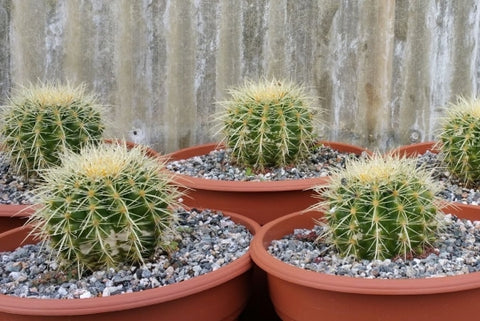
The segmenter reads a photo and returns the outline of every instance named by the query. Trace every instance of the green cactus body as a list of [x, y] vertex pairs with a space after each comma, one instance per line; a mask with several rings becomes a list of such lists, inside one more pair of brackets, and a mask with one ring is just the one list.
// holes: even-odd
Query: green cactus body
[[443, 120], [439, 137], [441, 143], [440, 148], [442, 152], [444, 162], [452, 174], [463, 180], [465, 183], [469, 184], [480, 181], [480, 100], [459, 98], [458, 103], [449, 108]]
[[164, 170], [164, 162], [158, 159], [149, 158], [141, 147], [135, 147], [129, 150], [125, 145], [102, 145], [96, 146], [87, 146], [79, 155], [70, 151], [64, 155], [64, 161], [62, 167], [53, 167], [42, 173], [45, 183], [40, 189], [40, 201], [41, 207], [32, 217], [37, 232], [58, 252], [60, 262], [68, 266], [75, 264], [82, 270], [92, 270], [108, 267], [116, 267], [124, 263], [140, 263], [149, 258], [165, 239], [165, 234], [177, 219], [171, 207], [177, 205], [177, 200], [181, 195], [176, 186], [172, 184], [171, 174]]
[[324, 200], [319, 203], [318, 207], [324, 209], [328, 236], [333, 244], [342, 256], [352, 255], [359, 259], [383, 259], [420, 253], [435, 241], [439, 224], [438, 217], [440, 213], [439, 208], [440, 200], [435, 196], [438, 191], [439, 187], [424, 169], [416, 167], [415, 159], [403, 159], [375, 155], [369, 160], [359, 160], [348, 162], [345, 170], [340, 170], [333, 175], [328, 187], [321, 192]]
[[0, 130], [3, 140], [4, 148], [17, 171], [25, 176], [38, 175], [38, 171], [53, 165], [60, 165], [60, 156], [67, 149], [77, 152], [87, 143], [97, 143], [101, 140], [105, 126], [102, 119], [103, 108], [96, 104], [94, 98], [85, 95], [83, 86], [75, 88], [65, 85], [47, 85], [33, 86], [20, 90], [1, 111], [2, 126]]
[[227, 147], [231, 148], [234, 159], [241, 165], [261, 170], [267, 167], [279, 167], [294, 163], [298, 160], [310, 156], [310, 150], [316, 141], [314, 116], [315, 112], [302, 87], [286, 82], [274, 80], [270, 81], [265, 81], [257, 83], [248, 82], [242, 87], [230, 90], [231, 100], [222, 103], [225, 109], [220, 116], [221, 132], [224, 136], [224, 141]]

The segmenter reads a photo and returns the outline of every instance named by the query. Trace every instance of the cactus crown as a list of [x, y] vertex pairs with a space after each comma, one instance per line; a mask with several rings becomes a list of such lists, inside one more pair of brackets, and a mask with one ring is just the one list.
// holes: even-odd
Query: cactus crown
[[76, 265], [80, 271], [108, 267], [115, 267], [122, 263], [142, 263], [154, 254], [155, 250], [161, 246], [177, 218], [172, 208], [178, 205], [178, 199], [181, 194], [177, 187], [172, 183], [172, 174], [164, 169], [165, 162], [159, 159], [148, 157], [144, 148], [139, 146], [129, 149], [123, 144], [101, 144], [97, 146], [89, 145], [83, 148], [79, 154], [69, 151], [65, 152], [62, 166], [52, 167], [41, 173], [45, 183], [39, 189], [39, 202], [41, 206], [33, 215], [31, 219], [35, 226], [34, 231], [58, 253], [58, 261], [67, 266]]
[[436, 196], [441, 187], [431, 177], [429, 172], [422, 167], [418, 167], [414, 159], [399, 158], [394, 156], [380, 156], [375, 154], [368, 159], [351, 160], [346, 164], [346, 168], [337, 170], [332, 176], [328, 186], [316, 187], [323, 200], [314, 207], [324, 211], [327, 230], [326, 235], [342, 256], [352, 255], [359, 259], [384, 259], [421, 253], [435, 241], [440, 222], [439, 218], [442, 201]]
[[467, 184], [471, 184], [480, 180], [480, 99], [471, 99], [459, 98], [457, 103], [451, 106], [447, 111], [442, 123], [439, 136], [439, 148], [442, 153], [444, 162], [452, 174], [462, 180]]
[[2, 125], [0, 129], [0, 133], [3, 137], [3, 147], [17, 172], [26, 176], [38, 176], [38, 171], [51, 166], [60, 164], [60, 155], [67, 149], [77, 152], [88, 143], [97, 143], [101, 140], [105, 127], [103, 120], [104, 107], [97, 104], [94, 97], [85, 93], [85, 86], [73, 87], [69, 84], [56, 84], [48, 83], [19, 88], [15, 94], [10, 98], [8, 104], [2, 107], [1, 112]]
[[224, 107], [218, 118], [225, 145], [231, 149], [233, 158], [242, 166], [262, 170], [267, 167], [281, 167], [298, 161], [309, 156], [311, 148], [315, 144], [317, 137], [315, 131], [317, 121], [315, 117], [316, 109], [312, 106], [310, 98], [306, 96], [304, 88], [290, 82], [273, 79], [260, 81], [255, 83], [247, 81], [243, 86], [229, 90], [231, 99], [220, 104]]

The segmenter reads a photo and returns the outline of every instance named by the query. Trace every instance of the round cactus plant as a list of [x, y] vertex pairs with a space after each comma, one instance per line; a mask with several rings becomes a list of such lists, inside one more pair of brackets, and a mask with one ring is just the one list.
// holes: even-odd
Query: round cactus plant
[[86, 94], [84, 86], [73, 87], [68, 84], [42, 84], [19, 88], [15, 94], [9, 99], [8, 104], [2, 107], [0, 114], [2, 121], [0, 133], [3, 137], [3, 146], [17, 172], [27, 177], [32, 176], [38, 176], [38, 171], [53, 165], [60, 165], [60, 155], [67, 149], [77, 152], [87, 143], [97, 143], [101, 140], [105, 126], [102, 119], [103, 115], [103, 107], [97, 104], [94, 97]]
[[453, 105], [447, 110], [446, 115], [443, 120], [439, 136], [440, 143], [439, 147], [442, 153], [444, 162], [452, 174], [468, 184], [480, 181], [480, 100], [460, 98], [457, 103]]
[[31, 219], [35, 226], [34, 233], [39, 234], [58, 254], [59, 262], [66, 266], [77, 265], [80, 271], [119, 266], [124, 263], [141, 263], [153, 255], [156, 249], [166, 243], [164, 237], [177, 219], [174, 209], [178, 204], [178, 198], [182, 195], [172, 181], [172, 174], [163, 169], [165, 164], [161, 159], [148, 157], [145, 149], [139, 146], [128, 149], [125, 144], [101, 144], [83, 148], [79, 154], [69, 151], [63, 155], [63, 165], [49, 168], [41, 173], [44, 183], [39, 189], [39, 208], [33, 215]]
[[258, 82], [246, 82], [243, 86], [229, 90], [231, 99], [220, 104], [225, 108], [219, 115], [220, 125], [220, 131], [224, 136], [223, 140], [226, 146], [231, 148], [233, 158], [242, 166], [262, 170], [267, 167], [280, 167], [294, 163], [310, 154], [310, 150], [316, 141], [315, 127], [316, 127], [314, 115], [317, 111], [312, 107], [311, 100], [306, 95], [303, 87], [286, 81], [273, 80], [265, 80]]
[[342, 256], [352, 255], [358, 259], [382, 259], [398, 257], [405, 257], [421, 253], [435, 241], [440, 224], [441, 207], [443, 202], [436, 196], [441, 187], [433, 180], [428, 171], [421, 167], [417, 167], [416, 160], [387, 156], [383, 157], [375, 154], [370, 158], [347, 162], [345, 169], [338, 170], [332, 176], [331, 181], [327, 187], [322, 186], [317, 189], [323, 200], [315, 206], [324, 210], [328, 237], [334, 246]]

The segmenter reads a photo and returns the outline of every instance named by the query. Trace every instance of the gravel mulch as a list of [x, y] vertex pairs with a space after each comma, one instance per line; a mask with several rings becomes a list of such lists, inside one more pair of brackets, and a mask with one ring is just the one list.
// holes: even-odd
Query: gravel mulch
[[75, 267], [67, 271], [61, 271], [51, 255], [55, 255], [48, 247], [37, 245], [27, 245], [19, 248], [12, 252], [6, 252], [0, 253], [0, 293], [20, 297], [66, 299], [106, 296], [141, 291], [183, 281], [219, 269], [243, 255], [247, 252], [252, 236], [246, 227], [235, 223], [229, 218], [218, 213], [206, 210], [201, 212], [194, 210], [190, 211], [180, 210], [180, 219], [177, 230], [180, 236], [175, 239], [179, 242], [178, 250], [170, 254], [163, 252], [158, 252], [152, 260], [144, 265], [119, 267], [116, 271], [112, 269], [93, 272], [78, 278]]
[[341, 258], [335, 249], [323, 243], [314, 243], [318, 236], [323, 234], [323, 227], [317, 225], [312, 229], [299, 229], [279, 240], [274, 240], [268, 248], [269, 253], [286, 263], [305, 269], [329, 274], [360, 278], [400, 279], [407, 278], [428, 278], [458, 275], [480, 271], [480, 222], [461, 219], [449, 214], [444, 217], [445, 226], [438, 236], [438, 240], [431, 252], [426, 257], [389, 259], [383, 260], [356, 260], [352, 257]]
[[10, 170], [10, 166], [4, 154], [5, 153], [0, 152], [0, 204], [14, 204], [27, 205], [31, 204], [34, 197], [32, 190], [34, 189], [35, 183], [34, 181], [27, 181], [20, 176], [17, 175]]
[[312, 151], [309, 159], [294, 166], [277, 168], [261, 173], [256, 173], [236, 165], [231, 160], [230, 151], [222, 149], [214, 150], [208, 154], [194, 157], [184, 160], [172, 161], [167, 164], [167, 169], [178, 174], [215, 180], [238, 181], [274, 181], [300, 179], [330, 176], [333, 170], [331, 169], [344, 167], [345, 161], [348, 159], [360, 157], [366, 157], [365, 153], [359, 156], [351, 153], [340, 152], [332, 148], [324, 146], [319, 146]]
[[417, 159], [419, 165], [424, 165], [427, 169], [431, 170], [434, 177], [435, 178], [443, 183], [444, 188], [440, 195], [447, 201], [463, 203], [463, 204], [478, 205], [480, 204], [480, 190], [476, 187], [466, 187], [464, 183], [452, 175], [444, 165], [441, 160], [441, 156], [439, 154], [428, 151], [425, 154], [419, 155]]

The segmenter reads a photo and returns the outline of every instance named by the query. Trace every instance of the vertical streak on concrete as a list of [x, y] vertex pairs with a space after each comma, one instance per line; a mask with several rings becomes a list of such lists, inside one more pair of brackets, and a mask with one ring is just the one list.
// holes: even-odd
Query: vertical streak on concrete
[[67, 22], [66, 17], [66, 5], [64, 1], [50, 1], [45, 5], [46, 9], [46, 18], [47, 20], [44, 26], [45, 30], [45, 37], [44, 42], [45, 46], [44, 67], [42, 78], [46, 80], [54, 79], [63, 80], [64, 58], [65, 26]]
[[168, 124], [165, 119], [167, 84], [165, 77], [167, 68], [166, 59], [166, 35], [165, 26], [166, 2], [160, 1], [144, 0], [142, 9], [145, 13], [146, 32], [145, 37], [145, 51], [140, 57], [140, 67], [141, 71], [137, 77], [141, 77], [137, 81], [144, 86], [147, 93], [147, 97], [137, 97], [136, 104], [145, 106], [145, 114], [140, 117], [137, 116], [135, 122], [131, 126], [128, 137], [132, 140], [149, 144], [156, 150], [163, 152], [167, 141], [164, 133]]
[[407, 15], [407, 19], [408, 29], [406, 33], [406, 40], [401, 59], [402, 68], [400, 90], [397, 94], [398, 96], [398, 128], [396, 128], [396, 133], [399, 141], [407, 143], [421, 141], [429, 131], [428, 122], [430, 111], [431, 84], [432, 74], [431, 61], [429, 53], [431, 49], [432, 41], [432, 15], [431, 11], [432, 5], [431, 1], [415, 1], [411, 0], [409, 4]]
[[479, 64], [475, 53], [478, 49], [478, 41], [479, 19], [480, 9], [477, 1], [473, 0], [463, 1], [463, 5], [453, 5], [454, 28], [453, 33], [453, 56], [452, 58], [455, 63], [455, 69], [453, 73], [451, 86], [452, 90], [455, 94], [469, 97], [476, 94], [475, 81], [477, 76], [475, 68]]
[[18, 82], [23, 84], [29, 82], [62, 80], [64, 54], [63, 47], [64, 31], [66, 20], [65, 6], [63, 1], [51, 1], [43, 2], [30, 0], [12, 2], [11, 10], [12, 10], [11, 16], [12, 22], [11, 29], [12, 70]]
[[[133, 3], [127, 0], [122, 0], [121, 4], [115, 7], [116, 10], [115, 15], [116, 20], [122, 22], [117, 26], [118, 30], [114, 37], [115, 51], [115, 77], [117, 80], [116, 105], [121, 107], [122, 115], [118, 123], [125, 131], [131, 131], [133, 125], [136, 135], [127, 138], [136, 138], [136, 143], [145, 143], [142, 139], [141, 131], [146, 129], [136, 127], [140, 126], [139, 119], [143, 122], [149, 122], [145, 118], [145, 101], [149, 94], [145, 85], [148, 80], [144, 78], [145, 72], [140, 61], [142, 55], [146, 54], [145, 31], [145, 25], [144, 12], [139, 6], [139, 2]], [[139, 97], [142, 97], [144, 104], [139, 104]], [[129, 119], [129, 123], [124, 122]]]
[[387, 138], [393, 135], [390, 125], [391, 121], [388, 113], [391, 90], [393, 43], [394, 0], [368, 0], [363, 3], [360, 13], [360, 38], [358, 66], [358, 80], [356, 89], [358, 97], [359, 120], [355, 125], [355, 131], [364, 133], [362, 146], [383, 148]]
[[[64, 75], [65, 73], [67, 79], [73, 83], [79, 83], [86, 82], [88, 78], [87, 72], [89, 68], [80, 68], [83, 66], [88, 66], [88, 59], [87, 61], [88, 54], [91, 54], [88, 49], [80, 50], [79, 49], [86, 45], [87, 37], [85, 30], [82, 26], [82, 21], [85, 22], [89, 16], [87, 9], [81, 2], [68, 1], [66, 5], [66, 17], [68, 21], [65, 32], [66, 33], [65, 46], [64, 50], [65, 54]], [[89, 25], [87, 22], [85, 26]]]
[[[96, 93], [101, 103], [111, 105], [111, 115], [112, 121], [116, 121], [120, 114], [115, 105], [116, 83], [117, 79], [114, 70], [115, 57], [114, 37], [116, 33], [117, 23], [113, 13], [114, 7], [107, 3], [89, 0], [80, 1], [66, 1], [66, 18], [64, 51], [65, 55], [64, 70], [64, 78], [76, 83], [86, 83], [91, 91]], [[119, 133], [117, 129], [111, 128], [111, 135]]]
[[358, 64], [357, 64], [359, 52], [359, 1], [354, 1], [342, 0], [340, 6], [332, 21], [332, 26], [329, 31], [328, 52], [325, 57], [326, 65], [328, 65], [328, 76], [321, 77], [330, 81], [331, 95], [330, 101], [326, 101], [326, 107], [330, 109], [329, 116], [329, 125], [330, 133], [329, 137], [335, 140], [357, 144], [363, 144], [362, 132], [355, 132], [356, 123], [360, 121], [361, 115], [359, 115], [358, 104], [356, 90], [358, 79]]
[[167, 35], [167, 108], [165, 116], [169, 124], [166, 134], [168, 138], [167, 145], [167, 149], [171, 150], [191, 145], [193, 141], [196, 115], [196, 109], [194, 95], [194, 61], [195, 57], [194, 46], [195, 41], [192, 20], [192, 3], [188, 1], [170, 1], [168, 7], [169, 29]]
[[[131, 94], [135, 92], [136, 81], [135, 76], [136, 68], [134, 55], [135, 47], [134, 39], [142, 37], [144, 33], [143, 26], [134, 22], [138, 17], [134, 17], [134, 5], [125, 0], [121, 0], [121, 5], [115, 6], [114, 16], [116, 21], [120, 22], [117, 26], [117, 31], [113, 39], [115, 58], [115, 75], [116, 83], [115, 106], [121, 106], [122, 117], [134, 122], [136, 115], [142, 114], [141, 106], [135, 106], [135, 97]], [[119, 117], [119, 122], [114, 126], [124, 126]], [[131, 30], [134, 26], [135, 33]]]
[[[318, 2], [312, 1], [301, 1], [289, 0], [287, 3], [287, 15], [285, 31], [287, 36], [285, 45], [287, 54], [287, 72], [294, 77], [297, 82], [304, 83], [310, 85], [313, 77], [312, 69], [315, 59], [315, 50], [317, 39], [314, 37], [317, 35], [318, 23], [321, 19], [322, 15], [320, 11]], [[271, 18], [276, 20], [276, 17]]]
[[[286, 4], [285, 13], [286, 17], [284, 25], [277, 33], [283, 33], [284, 40], [285, 62], [285, 72], [288, 78], [292, 79], [298, 83], [305, 85], [309, 95], [314, 99], [313, 104], [317, 106], [321, 106], [323, 110], [329, 110], [331, 106], [331, 78], [328, 69], [330, 65], [327, 51], [329, 40], [329, 33], [332, 27], [333, 18], [340, 4], [338, 1], [302, 1], [288, 0]], [[321, 112], [317, 116], [326, 126], [328, 122], [329, 113]], [[325, 126], [320, 126], [317, 130], [323, 140], [326, 133]], [[279, 19], [272, 15], [271, 20]], [[320, 71], [321, 77], [316, 73]]]
[[45, 48], [45, 37], [46, 11], [47, 7], [42, 2], [34, 0], [26, 0], [24, 1], [16, 1], [12, 2], [11, 11], [11, 29], [10, 33], [11, 37], [11, 71], [12, 79], [21, 84], [27, 82], [34, 82], [38, 80], [43, 80], [44, 68], [43, 58], [47, 54]]
[[334, 20], [342, 3], [336, 0], [330, 1], [322, 1], [321, 6], [319, 5], [315, 13], [316, 31], [312, 36], [314, 47], [312, 66], [310, 67], [312, 76], [311, 83], [314, 88], [312, 96], [317, 98], [317, 105], [322, 108], [318, 116], [323, 121], [323, 125], [318, 129], [322, 139], [328, 139], [333, 140], [338, 138], [333, 136], [330, 126], [334, 115], [332, 103], [333, 101], [332, 94], [337, 89], [333, 86], [332, 75], [332, 62], [329, 58], [330, 56], [329, 47], [332, 35], [331, 33], [334, 26]]
[[10, 92], [11, 85], [10, 66], [10, 56], [11, 52], [10, 47], [10, 26], [11, 0], [0, 0], [0, 104], [4, 103]]
[[266, 43], [265, 58], [267, 65], [265, 76], [269, 77], [284, 78], [290, 78], [290, 74], [286, 70], [286, 53], [287, 49], [285, 45], [288, 36], [286, 33], [287, 0], [272, 0], [266, 13], [267, 17], [267, 31], [265, 43]]
[[[432, 14], [428, 15], [432, 17], [430, 27], [433, 31], [431, 40], [430, 49], [428, 55], [431, 62], [430, 67], [430, 75], [432, 75], [429, 81], [431, 87], [429, 104], [425, 107], [430, 110], [429, 119], [425, 121], [428, 123], [429, 131], [424, 131], [423, 140], [433, 140], [436, 129], [436, 124], [443, 113], [445, 104], [449, 101], [452, 93], [451, 80], [456, 65], [452, 62], [455, 48], [453, 44], [454, 40], [454, 22], [452, 18], [454, 8], [457, 4], [453, 2], [437, 2], [431, 7]], [[409, 139], [415, 138], [410, 135]], [[414, 137], [416, 132], [413, 130]]]
[[216, 49], [218, 46], [217, 27], [219, 4], [217, 1], [203, 1], [199, 0], [195, 2], [195, 12], [193, 15], [195, 23], [194, 31], [196, 35], [195, 49], [195, 64], [194, 83], [195, 105], [204, 107], [200, 109], [197, 109], [196, 126], [194, 134], [194, 142], [197, 143], [211, 140], [211, 136], [214, 132], [212, 126], [215, 109], [215, 95], [216, 75], [215, 71], [217, 58]]
[[219, 22], [217, 24], [218, 31], [217, 36], [218, 36], [216, 52], [217, 56], [216, 67], [216, 99], [222, 101], [226, 96], [226, 90], [230, 87], [238, 84], [242, 80], [241, 69], [241, 34], [242, 30], [241, 21], [242, 20], [241, 1], [222, 0], [220, 3], [220, 11], [218, 17]]
[[265, 17], [265, 13], [267, 9], [267, 1], [261, 0], [246, 0], [241, 1], [243, 14], [242, 17], [242, 33], [241, 37], [242, 63], [242, 78], [251, 79], [255, 80], [265, 75], [264, 45], [266, 36], [267, 23]]
[[[476, 40], [475, 46], [474, 49], [475, 52], [473, 53], [476, 63], [474, 67], [473, 66], [474, 70], [475, 79], [474, 84], [475, 84], [474, 88], [474, 92], [471, 94], [480, 97], [480, 23], [477, 22], [475, 25], [474, 35], [473, 35]], [[475, 6], [476, 12], [477, 13], [475, 18], [477, 21], [480, 20], [480, 4], [476, 4]]]

